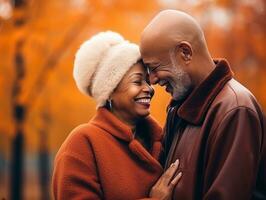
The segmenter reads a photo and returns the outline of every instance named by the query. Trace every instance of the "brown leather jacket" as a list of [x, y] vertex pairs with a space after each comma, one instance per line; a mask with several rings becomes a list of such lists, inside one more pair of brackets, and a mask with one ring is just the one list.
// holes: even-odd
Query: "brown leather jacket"
[[178, 158], [180, 159], [180, 170], [184, 174], [174, 190], [173, 199], [178, 200], [206, 199], [211, 200], [233, 200], [256, 199], [266, 199], [266, 162], [265, 120], [262, 111], [255, 98], [245, 87], [232, 78], [232, 73], [228, 63], [224, 60], [216, 61], [216, 67], [212, 73], [196, 88], [191, 93], [183, 102], [178, 102], [172, 101], [168, 108], [168, 117], [165, 129], [166, 133], [164, 147], [165, 151], [161, 161], [165, 163], [165, 169]]

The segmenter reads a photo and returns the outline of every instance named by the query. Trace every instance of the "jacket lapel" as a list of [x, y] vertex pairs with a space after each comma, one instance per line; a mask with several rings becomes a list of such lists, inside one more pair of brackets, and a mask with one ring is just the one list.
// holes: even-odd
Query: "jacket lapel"
[[194, 89], [191, 93], [185, 100], [183, 104], [179, 107], [178, 112], [179, 117], [192, 124], [197, 125], [202, 124], [209, 107], [217, 95], [222, 89], [227, 82], [232, 79], [233, 73], [227, 61], [223, 59], [221, 60], [216, 60], [214, 61], [216, 65], [215, 69], [211, 73], [199, 86]]

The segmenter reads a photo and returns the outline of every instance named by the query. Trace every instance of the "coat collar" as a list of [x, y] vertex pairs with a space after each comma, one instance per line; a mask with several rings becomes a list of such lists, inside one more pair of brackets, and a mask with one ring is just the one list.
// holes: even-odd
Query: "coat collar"
[[91, 120], [91, 124], [92, 124], [102, 129], [110, 134], [115, 137], [128, 143], [128, 146], [132, 153], [133, 153], [141, 160], [149, 164], [153, 169], [162, 170], [162, 168], [158, 161], [162, 147], [161, 148], [162, 133], [162, 129], [156, 121], [150, 116], [145, 118], [144, 121], [147, 125], [147, 134], [150, 134], [152, 142], [152, 148], [149, 153], [142, 145], [142, 144], [135, 139], [132, 131], [129, 126], [124, 123], [109, 111], [105, 108], [102, 107], [97, 110], [96, 116]]
[[227, 82], [233, 77], [233, 73], [228, 63], [224, 58], [219, 60], [214, 60], [216, 67], [204, 81], [192, 91], [184, 101], [179, 108], [177, 112], [179, 117], [192, 124], [197, 125], [202, 124], [209, 107], [215, 98], [222, 89]]
[[117, 117], [110, 112], [105, 108], [102, 107], [98, 109], [95, 116], [91, 121], [91, 123], [101, 128], [107, 132], [115, 137], [128, 142], [132, 140], [133, 138], [133, 134], [129, 126], [128, 126], [117, 118]]
[[[96, 116], [90, 121], [94, 124], [97, 124], [98, 127], [100, 127], [115, 137], [125, 141], [128, 142], [132, 141], [134, 139], [134, 135], [130, 127], [120, 120], [114, 115], [104, 107], [102, 107], [97, 110]], [[148, 129], [146, 134], [150, 134], [152, 141], [153, 142], [157, 141], [161, 141], [162, 137], [162, 129], [159, 125], [157, 121], [150, 116], [149, 116], [144, 119], [144, 123], [147, 124]]]

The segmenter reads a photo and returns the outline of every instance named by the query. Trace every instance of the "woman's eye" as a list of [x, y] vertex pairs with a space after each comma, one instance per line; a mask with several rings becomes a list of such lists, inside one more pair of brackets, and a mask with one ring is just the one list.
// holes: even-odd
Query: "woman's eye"
[[137, 81], [132, 82], [136, 84], [138, 85], [141, 85], [142, 83], [143, 82], [139, 80]]

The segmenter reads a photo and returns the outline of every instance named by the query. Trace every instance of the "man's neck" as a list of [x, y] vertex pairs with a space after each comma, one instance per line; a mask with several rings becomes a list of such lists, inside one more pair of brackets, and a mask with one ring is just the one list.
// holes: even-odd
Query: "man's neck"
[[198, 86], [201, 82], [207, 78], [209, 74], [213, 71], [215, 67], [215, 63], [213, 62], [212, 58], [207, 58], [205, 57], [204, 59], [202, 58], [195, 62], [195, 71], [193, 80], [194, 86]]

